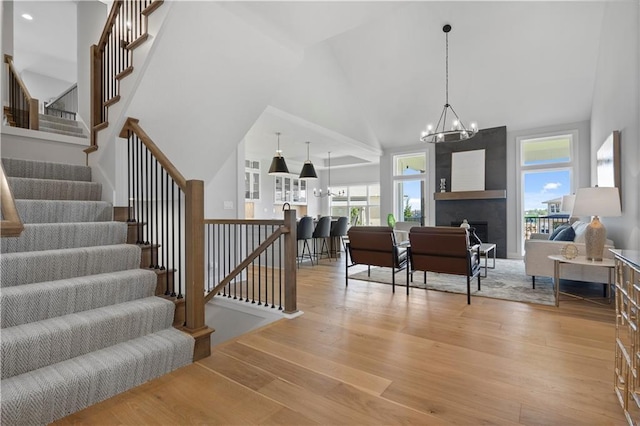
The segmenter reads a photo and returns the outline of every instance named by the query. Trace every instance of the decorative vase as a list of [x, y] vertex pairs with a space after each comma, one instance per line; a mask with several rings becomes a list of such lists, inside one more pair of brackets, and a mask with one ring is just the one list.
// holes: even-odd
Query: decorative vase
[[446, 178], [441, 178], [440, 181], [440, 192], [446, 192]]
[[387, 219], [387, 223], [390, 228], [395, 228], [396, 223], [395, 216], [392, 214], [388, 214]]

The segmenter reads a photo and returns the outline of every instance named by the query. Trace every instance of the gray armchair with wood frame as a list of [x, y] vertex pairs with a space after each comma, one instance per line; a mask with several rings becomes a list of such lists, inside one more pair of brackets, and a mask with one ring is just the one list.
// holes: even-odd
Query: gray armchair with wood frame
[[480, 245], [471, 246], [466, 229], [457, 227], [412, 227], [409, 233], [410, 246], [408, 250], [409, 266], [407, 270], [407, 292], [408, 290], [409, 280], [413, 281], [413, 271], [424, 271], [424, 282], [426, 283], [428, 271], [433, 272], [466, 276], [467, 282], [467, 303], [470, 304], [471, 296], [470, 284], [473, 277], [477, 277], [478, 290], [481, 289]]
[[346, 285], [348, 286], [348, 277], [349, 267], [357, 265], [368, 265], [369, 275], [371, 266], [375, 266], [392, 268], [392, 291], [395, 292], [395, 274], [406, 267], [407, 263], [407, 249], [401, 246], [396, 243], [395, 236], [392, 228], [385, 226], [353, 226], [348, 231], [347, 256], [345, 274]]

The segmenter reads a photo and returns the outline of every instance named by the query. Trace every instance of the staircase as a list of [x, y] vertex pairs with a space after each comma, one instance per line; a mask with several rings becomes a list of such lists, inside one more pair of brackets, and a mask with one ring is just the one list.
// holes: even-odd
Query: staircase
[[141, 248], [127, 243], [128, 224], [113, 221], [113, 206], [101, 200], [101, 185], [91, 182], [91, 171], [89, 167], [10, 159], [1, 159], [25, 229], [20, 237], [1, 239], [0, 279], [1, 351], [1, 421], [3, 425], [46, 424], [190, 363], [195, 349], [193, 338], [172, 327], [175, 309], [173, 302], [156, 296], [157, 274], [140, 268]]
[[87, 138], [77, 121], [43, 114], [39, 114], [39, 130], [46, 132], [60, 134], [74, 137]]

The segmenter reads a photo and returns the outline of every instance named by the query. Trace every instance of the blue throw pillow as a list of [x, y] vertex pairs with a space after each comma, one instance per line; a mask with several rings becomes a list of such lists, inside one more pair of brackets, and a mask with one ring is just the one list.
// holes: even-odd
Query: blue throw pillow
[[571, 226], [568, 224], [562, 224], [554, 229], [554, 230], [549, 237], [549, 240], [555, 240], [556, 236], [563, 230]]
[[554, 241], [574, 241], [575, 236], [575, 232], [573, 228], [574, 227], [569, 226], [558, 233], [554, 239]]

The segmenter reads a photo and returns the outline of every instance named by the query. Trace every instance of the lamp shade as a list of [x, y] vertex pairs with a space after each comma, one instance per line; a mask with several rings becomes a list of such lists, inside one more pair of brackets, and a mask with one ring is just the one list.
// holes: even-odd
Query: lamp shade
[[575, 195], [564, 195], [562, 198], [561, 202], [560, 211], [562, 212], [571, 213], [573, 210], [574, 205], [575, 201]]
[[595, 187], [591, 188], [579, 188], [576, 193], [572, 212], [571, 216], [589, 216], [612, 217], [621, 216], [621, 208], [619, 192], [618, 188], [614, 187]]
[[300, 179], [315, 179], [317, 178], [317, 174], [313, 165], [311, 162], [305, 162], [299, 176]]
[[284, 157], [279, 155], [274, 156], [268, 173], [271, 175], [276, 175], [289, 174], [289, 171], [285, 161]]

